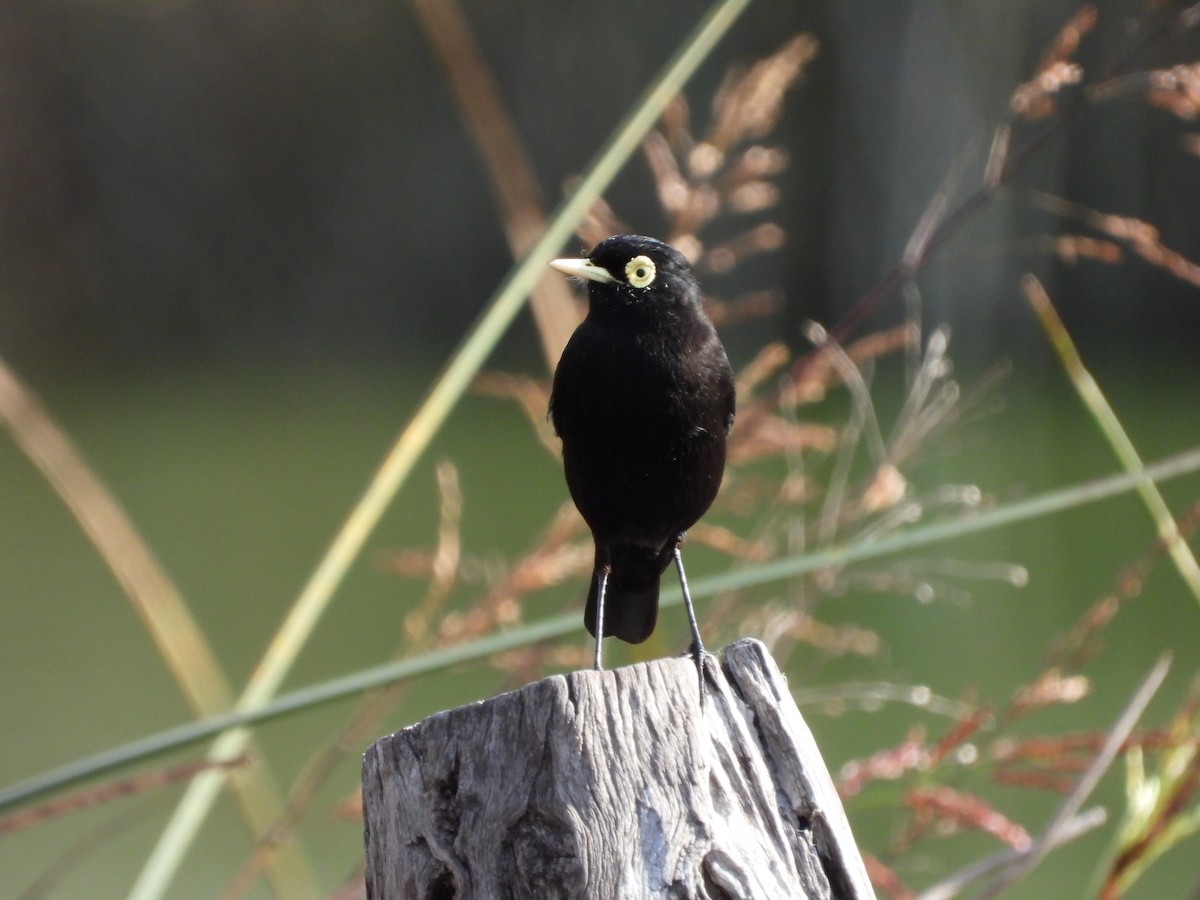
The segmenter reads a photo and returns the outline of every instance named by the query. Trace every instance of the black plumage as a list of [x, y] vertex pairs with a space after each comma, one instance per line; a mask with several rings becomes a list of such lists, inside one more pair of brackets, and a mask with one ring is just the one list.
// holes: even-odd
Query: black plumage
[[[563, 444], [564, 471], [570, 493], [595, 540], [595, 566], [585, 613], [585, 626], [597, 638], [596, 665], [600, 665], [600, 639], [611, 634], [633, 644], [646, 640], [656, 625], [660, 576], [674, 558], [678, 567], [698, 663], [703, 652], [678, 551], [686, 531], [708, 510], [719, 489], [725, 464], [727, 435], [734, 419], [735, 381], [723, 347], [703, 307], [700, 289], [687, 259], [672, 247], [649, 237], [622, 235], [602, 240], [585, 259], [554, 260], [552, 267], [586, 280], [589, 292], [589, 313], [568, 342], [555, 372], [549, 413]], [[602, 616], [601, 634], [597, 636], [597, 615]]]

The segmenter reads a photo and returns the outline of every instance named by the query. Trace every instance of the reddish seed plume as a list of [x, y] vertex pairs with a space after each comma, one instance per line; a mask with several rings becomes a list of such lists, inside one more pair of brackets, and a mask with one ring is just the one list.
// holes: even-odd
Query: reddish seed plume
[[912, 789], [906, 796], [906, 803], [920, 817], [925, 817], [958, 827], [968, 828], [989, 834], [1016, 850], [1026, 850], [1031, 844], [1030, 835], [1023, 827], [1007, 818], [976, 795], [946, 787]]

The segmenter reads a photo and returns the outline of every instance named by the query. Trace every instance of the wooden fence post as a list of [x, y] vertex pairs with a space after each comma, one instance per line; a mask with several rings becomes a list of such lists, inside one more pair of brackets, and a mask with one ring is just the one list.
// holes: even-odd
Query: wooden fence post
[[491, 898], [829, 898], [856, 900], [875, 897], [830, 776], [773, 660], [759, 641], [741, 640], [725, 648], [721, 668], [706, 666], [708, 694], [701, 705], [695, 667], [689, 658], [672, 658], [605, 672], [581, 671], [547, 678], [512, 693], [439, 714], [376, 742], [365, 755], [363, 770], [367, 894], [373, 899], [484, 900]]

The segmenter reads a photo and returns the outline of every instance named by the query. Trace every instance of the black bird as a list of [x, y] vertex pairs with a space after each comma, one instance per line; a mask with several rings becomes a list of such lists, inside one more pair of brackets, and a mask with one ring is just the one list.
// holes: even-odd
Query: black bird
[[709, 508], [720, 486], [726, 458], [726, 439], [735, 414], [734, 378], [724, 349], [702, 305], [701, 291], [687, 259], [673, 247], [647, 236], [619, 235], [600, 242], [585, 259], [559, 259], [549, 263], [555, 269], [588, 281], [589, 312], [570, 339], [555, 371], [549, 411], [555, 429], [562, 440], [565, 475], [570, 494], [595, 539], [595, 563], [583, 621], [596, 640], [594, 666], [601, 669], [601, 638], [612, 635], [632, 644], [646, 640], [656, 626], [660, 575], [675, 560], [692, 635], [691, 651], [702, 674], [703, 650], [679, 549], [687, 531]]

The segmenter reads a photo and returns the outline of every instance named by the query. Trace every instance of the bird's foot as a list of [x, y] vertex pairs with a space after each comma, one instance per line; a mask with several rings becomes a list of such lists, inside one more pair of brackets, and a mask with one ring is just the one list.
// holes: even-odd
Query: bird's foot
[[707, 696], [707, 687], [705, 673], [705, 664], [711, 664], [714, 658], [705, 651], [702, 643], [696, 639], [685, 654], [693, 659], [697, 669], [700, 701], [703, 707]]

